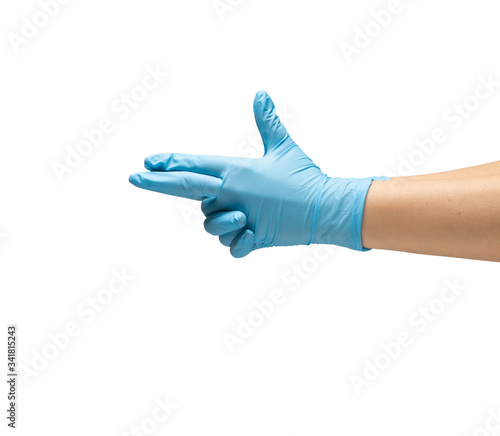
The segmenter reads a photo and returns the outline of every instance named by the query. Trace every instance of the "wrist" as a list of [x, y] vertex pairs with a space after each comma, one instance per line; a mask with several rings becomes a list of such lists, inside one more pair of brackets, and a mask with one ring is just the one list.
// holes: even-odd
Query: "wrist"
[[377, 180], [391, 180], [384, 176], [379, 177], [355, 178], [331, 178], [325, 176], [319, 191], [315, 210], [311, 243], [338, 245], [358, 251], [367, 251], [371, 249], [363, 247], [362, 243], [361, 234], [365, 200], [372, 181]]

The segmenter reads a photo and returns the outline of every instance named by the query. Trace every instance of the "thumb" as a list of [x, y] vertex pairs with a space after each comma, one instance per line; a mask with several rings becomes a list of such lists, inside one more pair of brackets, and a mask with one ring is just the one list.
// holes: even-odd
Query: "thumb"
[[254, 111], [255, 119], [263, 141], [265, 149], [265, 154], [270, 151], [279, 147], [289, 136], [287, 131], [281, 122], [276, 112], [275, 106], [269, 95], [264, 91], [258, 91], [254, 100]]

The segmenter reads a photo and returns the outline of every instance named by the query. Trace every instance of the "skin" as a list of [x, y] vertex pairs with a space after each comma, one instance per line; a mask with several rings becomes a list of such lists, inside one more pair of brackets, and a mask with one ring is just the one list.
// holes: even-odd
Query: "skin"
[[443, 256], [493, 261], [500, 261], [500, 161], [457, 170], [419, 176], [395, 177], [388, 181], [374, 181], [369, 189], [365, 204], [361, 236], [364, 247]]

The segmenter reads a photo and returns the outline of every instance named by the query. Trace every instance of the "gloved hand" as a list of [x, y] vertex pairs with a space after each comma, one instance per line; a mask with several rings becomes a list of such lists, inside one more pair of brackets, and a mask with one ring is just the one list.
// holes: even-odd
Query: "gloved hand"
[[130, 182], [139, 188], [202, 201], [201, 208], [206, 217], [205, 228], [211, 234], [218, 235], [222, 244], [229, 246], [233, 257], [242, 257], [259, 248], [275, 246], [305, 245], [314, 243], [337, 245], [366, 252], [361, 242], [361, 229], [365, 199], [372, 180], [388, 180], [388, 177], [371, 177], [359, 179], [330, 178], [322, 172], [291, 138], [277, 116], [273, 102], [266, 92], [259, 91], [254, 100], [254, 114], [265, 148], [264, 156], [259, 159], [170, 153], [152, 155], [145, 159], [145, 168], [152, 171], [130, 175]]

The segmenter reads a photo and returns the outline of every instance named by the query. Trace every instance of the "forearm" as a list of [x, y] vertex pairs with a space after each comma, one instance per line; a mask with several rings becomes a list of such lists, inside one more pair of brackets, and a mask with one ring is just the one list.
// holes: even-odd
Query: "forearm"
[[412, 176], [402, 177], [393, 177], [393, 179], [402, 180], [400, 179], [409, 180], [426, 180], [466, 178], [475, 177], [485, 177], [497, 175], [500, 175], [500, 161], [484, 164], [465, 168], [442, 172]]
[[364, 247], [384, 249], [426, 254], [496, 261], [500, 261], [500, 174], [477, 177], [424, 179], [396, 178], [386, 181], [373, 181], [366, 198], [361, 235]]

